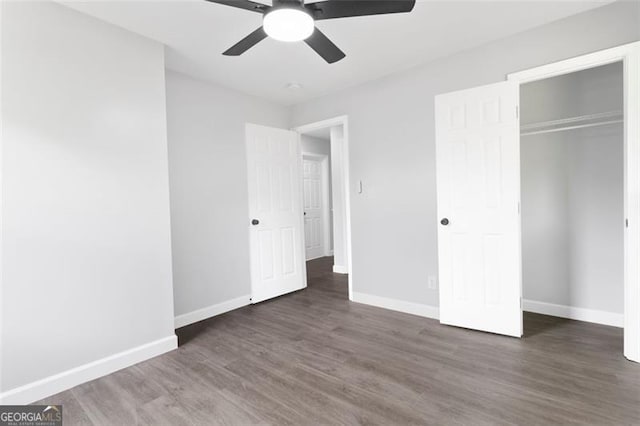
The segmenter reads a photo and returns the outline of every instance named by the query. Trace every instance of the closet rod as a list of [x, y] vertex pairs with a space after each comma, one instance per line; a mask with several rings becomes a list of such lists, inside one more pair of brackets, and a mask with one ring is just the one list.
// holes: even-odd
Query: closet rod
[[521, 130], [532, 130], [565, 124], [569, 124], [577, 122], [586, 121], [596, 120], [597, 119], [622, 118], [623, 114], [623, 111], [608, 111], [610, 112], [597, 113], [573, 117], [561, 119], [547, 121], [529, 124], [525, 124], [521, 126]]
[[613, 120], [601, 122], [583, 124], [579, 125], [562, 127], [550, 129], [536, 131], [524, 132], [521, 133], [521, 136], [525, 136], [541, 134], [550, 133], [568, 130], [584, 128], [599, 126], [619, 123], [623, 123], [624, 121], [622, 118], [617, 120]]

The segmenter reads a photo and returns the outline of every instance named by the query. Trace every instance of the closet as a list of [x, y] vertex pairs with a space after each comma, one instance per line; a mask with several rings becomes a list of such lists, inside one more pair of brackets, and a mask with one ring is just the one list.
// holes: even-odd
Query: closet
[[520, 114], [521, 206], [523, 310], [588, 320], [622, 327], [624, 302], [624, 190], [623, 63], [618, 62], [520, 85]]

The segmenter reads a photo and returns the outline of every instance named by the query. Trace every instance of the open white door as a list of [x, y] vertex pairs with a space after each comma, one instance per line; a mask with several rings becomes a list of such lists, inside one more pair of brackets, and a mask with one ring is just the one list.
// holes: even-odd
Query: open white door
[[517, 110], [519, 97], [519, 86], [512, 81], [495, 84], [436, 96], [436, 139], [438, 218], [438, 243], [440, 290], [440, 323], [518, 337], [522, 336], [520, 230], [519, 122]]
[[323, 190], [322, 161], [315, 159], [303, 158], [304, 206], [304, 223], [306, 256], [306, 260], [315, 259], [324, 256], [325, 248], [324, 249], [323, 208]]
[[301, 158], [297, 132], [248, 124], [246, 128], [246, 141], [248, 168], [249, 212], [252, 303], [256, 303], [306, 287], [306, 274], [302, 233], [303, 228]]

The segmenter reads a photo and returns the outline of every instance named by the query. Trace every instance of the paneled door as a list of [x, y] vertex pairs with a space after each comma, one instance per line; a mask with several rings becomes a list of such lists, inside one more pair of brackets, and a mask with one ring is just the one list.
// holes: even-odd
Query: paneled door
[[248, 171], [250, 250], [252, 304], [307, 287], [302, 231], [303, 227], [301, 157], [297, 133], [287, 130], [246, 124], [246, 142]]
[[318, 258], [323, 256], [325, 251], [324, 245], [323, 212], [323, 186], [322, 163], [319, 159], [303, 158], [303, 181], [304, 203], [304, 221], [306, 260]]
[[503, 82], [495, 84], [436, 96], [436, 148], [438, 219], [438, 246], [440, 285], [440, 322], [445, 324], [518, 337], [522, 336], [520, 215], [519, 210], [520, 192], [519, 120], [518, 116], [519, 88], [515, 82]]

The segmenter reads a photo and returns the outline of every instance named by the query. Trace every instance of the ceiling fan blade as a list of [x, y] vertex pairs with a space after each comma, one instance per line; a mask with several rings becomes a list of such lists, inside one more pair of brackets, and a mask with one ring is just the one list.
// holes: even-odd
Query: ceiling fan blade
[[304, 41], [327, 62], [331, 64], [344, 58], [346, 55], [328, 38], [317, 28], [315, 28], [313, 34]]
[[270, 9], [270, 6], [261, 3], [255, 2], [248, 0], [206, 0], [206, 1], [243, 9], [260, 13], [264, 13]]
[[315, 20], [320, 20], [340, 18], [372, 15], [410, 12], [415, 7], [415, 0], [329, 0], [306, 4], [305, 7], [312, 13]]
[[239, 56], [262, 40], [267, 37], [267, 35], [262, 27], [260, 27], [254, 31], [230, 48], [223, 53], [223, 55], [228, 56]]

